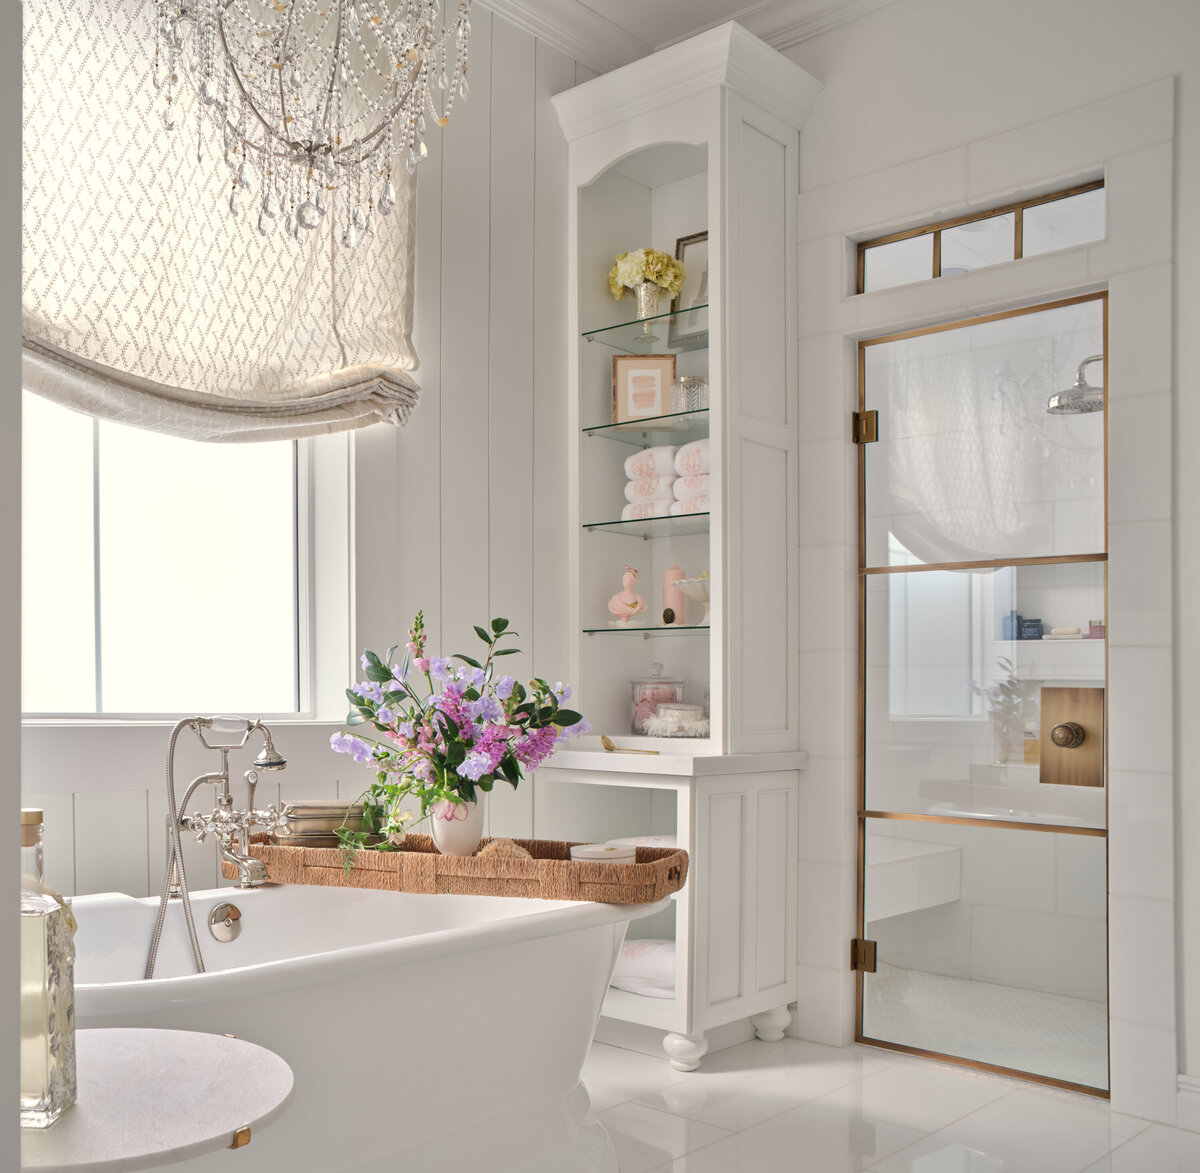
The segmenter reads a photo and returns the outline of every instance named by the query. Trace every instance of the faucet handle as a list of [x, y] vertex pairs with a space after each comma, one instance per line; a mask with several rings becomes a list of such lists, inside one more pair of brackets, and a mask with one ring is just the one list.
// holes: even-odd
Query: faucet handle
[[253, 810], [254, 806], [255, 794], [256, 788], [259, 780], [257, 771], [252, 768], [244, 772], [244, 778], [247, 783], [248, 789], [248, 799], [247, 806], [249, 810]]
[[282, 813], [272, 804], [264, 810], [252, 810], [248, 812], [249, 820], [253, 825], [259, 825], [280, 836], [286, 836], [292, 834], [286, 806]]

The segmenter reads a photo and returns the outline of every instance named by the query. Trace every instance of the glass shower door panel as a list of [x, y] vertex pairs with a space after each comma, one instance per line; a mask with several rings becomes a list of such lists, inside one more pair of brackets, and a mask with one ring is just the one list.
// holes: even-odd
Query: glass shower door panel
[[[1104, 302], [1094, 299], [864, 346], [865, 408], [879, 411], [879, 441], [864, 446], [866, 477], [866, 566], [885, 566], [907, 561], [932, 564], [1092, 553], [1104, 550], [1104, 412], [1056, 416], [1046, 412], [1049, 397], [1074, 386], [1080, 362], [1103, 351]], [[1095, 362], [1084, 371], [1089, 385], [1101, 387], [1103, 364]]]
[[[1081, 562], [966, 571], [919, 571], [866, 575], [867, 632], [865, 749], [867, 765], [864, 797], [866, 810], [1101, 828], [1105, 827], [1104, 787], [1045, 784], [1040, 775], [1040, 691], [1047, 687], [1104, 688], [1105, 641], [1101, 634], [1104, 612], [1104, 563]], [[1053, 628], [1079, 629], [1067, 635], [1051, 636]]]
[[1095, 1089], [1107, 1089], [1106, 888], [1106, 840], [1098, 836], [868, 818], [865, 830], [865, 917], [867, 938], [876, 942], [876, 973], [863, 974], [862, 1038], [954, 1056]]

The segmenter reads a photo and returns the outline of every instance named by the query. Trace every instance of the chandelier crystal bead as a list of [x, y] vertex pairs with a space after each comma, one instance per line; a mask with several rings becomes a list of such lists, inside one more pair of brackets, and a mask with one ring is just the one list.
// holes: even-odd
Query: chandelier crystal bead
[[[296, 203], [284, 226], [298, 240], [320, 220], [333, 196], [346, 219], [342, 242], [352, 248], [361, 230], [374, 234], [371, 194], [378, 176], [387, 177], [374, 208], [384, 217], [395, 207], [396, 193], [390, 179], [391, 162], [399, 154], [411, 175], [430, 154], [425, 140], [427, 112], [443, 128], [455, 101], [468, 98], [466, 74], [471, 0], [444, 6], [438, 0], [156, 0], [155, 85], [162, 95], [163, 127], [170, 131], [177, 123], [176, 89], [182, 78], [194, 83], [200, 120], [218, 127], [233, 186], [229, 202], [230, 213], [238, 215], [237, 190], [250, 189], [256, 176]], [[260, 231], [267, 232], [275, 212], [264, 200], [259, 217]]]

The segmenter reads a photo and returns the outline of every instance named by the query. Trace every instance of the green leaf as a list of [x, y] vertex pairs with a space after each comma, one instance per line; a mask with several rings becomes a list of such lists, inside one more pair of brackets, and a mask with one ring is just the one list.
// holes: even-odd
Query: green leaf
[[490, 646], [493, 643], [492, 638], [488, 632], [483, 628], [481, 626], [475, 625], [474, 630], [481, 640]]
[[348, 725], [353, 726], [365, 723], [368, 719], [356, 711], [351, 711], [347, 716], [345, 722]]
[[464, 654], [456, 653], [454, 657], [470, 666], [478, 669], [482, 669], [482, 665], [476, 660]]
[[527, 693], [524, 687], [518, 681], [514, 685], [512, 696], [518, 706], [525, 700]]
[[501, 761], [499, 768], [503, 777], [512, 784], [515, 789], [521, 778], [520, 765], [510, 754], [506, 754]]
[[390, 680], [393, 674], [390, 668], [385, 665], [375, 653], [368, 651], [363, 653], [367, 661], [366, 675], [369, 680], [380, 683]]
[[493, 633], [498, 634], [504, 631], [509, 626], [509, 621], [504, 618], [496, 618], [491, 621], [491, 626]]
[[572, 710], [560, 709], [554, 715], [553, 720], [553, 724], [562, 727], [571, 726], [578, 723], [583, 719], [581, 714]]
[[486, 793], [491, 792], [494, 783], [494, 779], [492, 775], [483, 775], [477, 782], [478, 788]]
[[458, 786], [460, 796], [467, 802], [473, 802], [477, 801], [477, 797], [474, 783], [468, 778], [460, 778]]
[[519, 654], [520, 650], [521, 649], [513, 648], [496, 649], [492, 654], [493, 658], [508, 655]]

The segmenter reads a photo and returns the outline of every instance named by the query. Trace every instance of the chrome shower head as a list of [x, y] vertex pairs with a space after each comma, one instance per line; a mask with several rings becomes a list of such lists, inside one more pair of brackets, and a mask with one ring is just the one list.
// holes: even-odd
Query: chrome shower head
[[260, 722], [258, 726], [262, 730], [264, 737], [264, 746], [254, 760], [254, 769], [267, 771], [284, 769], [286, 765], [286, 760], [275, 747], [268, 728]]
[[1104, 404], [1104, 387], [1097, 388], [1088, 384], [1084, 376], [1084, 369], [1088, 364], [1103, 360], [1103, 353], [1086, 357], [1079, 365], [1075, 384], [1070, 388], [1051, 396], [1047, 404], [1047, 413], [1054, 415], [1074, 415], [1085, 414], [1103, 410]]

